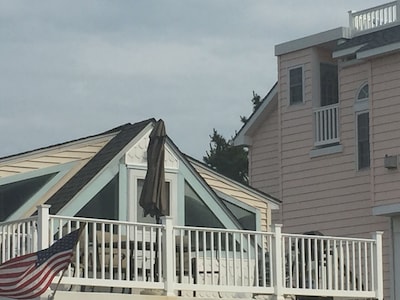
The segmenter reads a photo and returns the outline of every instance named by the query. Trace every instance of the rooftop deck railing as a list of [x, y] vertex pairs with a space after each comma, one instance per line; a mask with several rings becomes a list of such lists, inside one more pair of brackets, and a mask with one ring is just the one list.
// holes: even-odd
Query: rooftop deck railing
[[72, 263], [63, 275], [60, 289], [87, 292], [108, 289], [109, 292], [134, 293], [151, 289], [160, 291], [167, 295], [179, 295], [189, 297], [215, 297], [230, 298], [259, 295], [275, 295], [282, 298], [284, 294], [382, 299], [382, 233], [376, 233], [372, 239], [360, 239], [290, 234], [282, 234], [280, 226], [276, 226], [272, 232], [264, 232], [178, 226], [174, 226], [171, 218], [163, 218], [163, 224], [149, 224], [49, 215], [47, 207], [40, 207], [38, 217], [29, 219], [0, 224], [2, 262], [16, 256], [46, 248], [56, 240], [82, 225], [86, 224], [76, 248]]
[[398, 21], [398, 14], [400, 7], [400, 1], [398, 0], [377, 6], [367, 9], [355, 12], [349, 11], [349, 21], [350, 27], [355, 33], [383, 26], [388, 24], [393, 23]]

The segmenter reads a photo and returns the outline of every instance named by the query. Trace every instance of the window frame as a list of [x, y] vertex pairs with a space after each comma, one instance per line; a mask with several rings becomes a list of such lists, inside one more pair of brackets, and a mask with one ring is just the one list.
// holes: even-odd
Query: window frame
[[[364, 82], [357, 91], [355, 98], [354, 110], [355, 112], [355, 136], [356, 152], [355, 150], [356, 156], [356, 165], [357, 171], [361, 171], [370, 169], [371, 150], [370, 145], [370, 122], [369, 117], [370, 119], [369, 108], [369, 86], [367, 82]], [[369, 155], [368, 153], [369, 158], [368, 165], [360, 165], [360, 144], [359, 137], [360, 139], [359, 128], [359, 117], [364, 114], [368, 114], [368, 143]], [[364, 97], [360, 98], [360, 93], [365, 91], [365, 87], [368, 87], [367, 94], [368, 92], [368, 97]]]
[[[305, 94], [304, 91], [304, 66], [302, 65], [299, 65], [295, 66], [288, 68], [288, 102], [290, 106], [304, 103]], [[297, 87], [300, 85], [301, 87], [301, 101], [292, 101], [292, 87], [291, 72], [297, 70], [297, 69], [301, 69], [301, 86], [300, 84], [300, 83], [295, 83], [297, 84], [293, 87]]]
[[[136, 169], [132, 167], [128, 167], [128, 198], [127, 217], [128, 221], [134, 222], [138, 222], [137, 216], [138, 212], [137, 207], [139, 207], [139, 197], [137, 192], [138, 188], [138, 184], [139, 180], [145, 180], [146, 170], [142, 169]], [[169, 183], [169, 196], [171, 200], [177, 197], [177, 178], [175, 173], [165, 171], [165, 181]], [[174, 201], [169, 201], [169, 208], [170, 216], [174, 216], [175, 212]]]
[[5, 177], [0, 179], [0, 185], [3, 185], [36, 177], [53, 173], [57, 173], [53, 178], [44, 185], [31, 197], [14, 212], [7, 217], [5, 221], [16, 220], [22, 218], [34, 207], [40, 203], [40, 201], [53, 186], [63, 178], [76, 164], [76, 162], [70, 162], [63, 164], [44, 168]]

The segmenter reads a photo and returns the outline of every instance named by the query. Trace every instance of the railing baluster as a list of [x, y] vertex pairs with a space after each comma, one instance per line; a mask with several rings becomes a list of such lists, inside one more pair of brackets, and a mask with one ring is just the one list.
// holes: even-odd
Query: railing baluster
[[[51, 216], [48, 228], [54, 238], [62, 237], [84, 223], [88, 223], [80, 239], [74, 260], [76, 272], [71, 268], [64, 274], [64, 284], [75, 284], [81, 279], [78, 285], [105, 285], [110, 287], [153, 288], [169, 290], [192, 290], [201, 293], [209, 287], [211, 291], [271, 294], [295, 293], [306, 294], [309, 289], [311, 295], [335, 295], [341, 297], [350, 297], [360, 293], [360, 297], [373, 298], [382, 294], [381, 274], [381, 259], [377, 260], [377, 254], [381, 255], [381, 242], [376, 239], [359, 239], [311, 236], [279, 233], [279, 241], [274, 241], [274, 233], [268, 233], [207, 228], [198, 228], [179, 226], [169, 227], [168, 232], [173, 242], [166, 247], [173, 247], [173, 260], [160, 269], [165, 260], [159, 260], [155, 251], [159, 251], [161, 259], [167, 259], [158, 237], [165, 236], [164, 225], [156, 225], [104, 220]], [[1, 257], [21, 254], [35, 232], [34, 219], [27, 222], [0, 224]], [[164, 283], [166, 271], [173, 280]], [[192, 266], [190, 258], [196, 258], [196, 264]], [[156, 243], [160, 248], [153, 248]], [[160, 276], [156, 278], [157, 270]]]
[[349, 26], [353, 31], [358, 32], [365, 30], [371, 29], [389, 24], [397, 21], [397, 0], [389, 3], [377, 6], [357, 12], [349, 12]]
[[332, 104], [334, 105], [325, 106], [314, 109], [314, 139], [315, 137], [314, 144], [316, 146], [321, 146], [325, 145], [339, 142], [339, 132], [338, 128], [339, 124], [338, 113], [338, 104]]

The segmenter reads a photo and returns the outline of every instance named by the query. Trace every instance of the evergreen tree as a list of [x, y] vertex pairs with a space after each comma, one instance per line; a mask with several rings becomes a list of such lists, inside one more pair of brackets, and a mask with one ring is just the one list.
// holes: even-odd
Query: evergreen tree
[[[248, 184], [248, 152], [246, 147], [242, 146], [233, 146], [233, 137], [229, 140], [225, 139], [214, 127], [213, 134], [209, 136], [211, 137], [210, 146], [210, 150], [206, 152], [206, 156], [203, 157], [203, 161], [210, 167], [222, 174], [243, 184]], [[259, 107], [262, 102], [261, 97], [253, 91], [252, 103], [254, 112]], [[244, 124], [248, 121], [247, 117], [241, 116], [241, 120]]]
[[226, 140], [222, 135], [218, 133], [216, 129], [213, 129], [213, 133], [214, 134], [210, 135], [211, 140], [210, 145], [210, 150], [206, 152], [206, 156], [203, 157], [203, 161], [210, 167], [222, 174], [243, 184], [248, 184], [248, 166], [247, 149], [242, 146], [234, 146], [232, 140]]

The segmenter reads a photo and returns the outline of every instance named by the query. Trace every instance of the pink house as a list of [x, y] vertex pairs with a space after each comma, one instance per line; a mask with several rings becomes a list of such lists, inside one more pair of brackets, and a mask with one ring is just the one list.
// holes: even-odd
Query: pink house
[[277, 45], [275, 49], [278, 66], [278, 82], [264, 98], [262, 103], [241, 129], [235, 139], [235, 144], [249, 146], [250, 179], [251, 185], [282, 200], [281, 210], [273, 216], [276, 223], [282, 223], [284, 232], [301, 233], [317, 230], [327, 235], [362, 236], [369, 237], [372, 231], [384, 231], [384, 267], [385, 299], [400, 299], [400, 85], [400, 24], [398, 20], [400, 1], [396, 1], [349, 15], [350, 27], [341, 27]]

